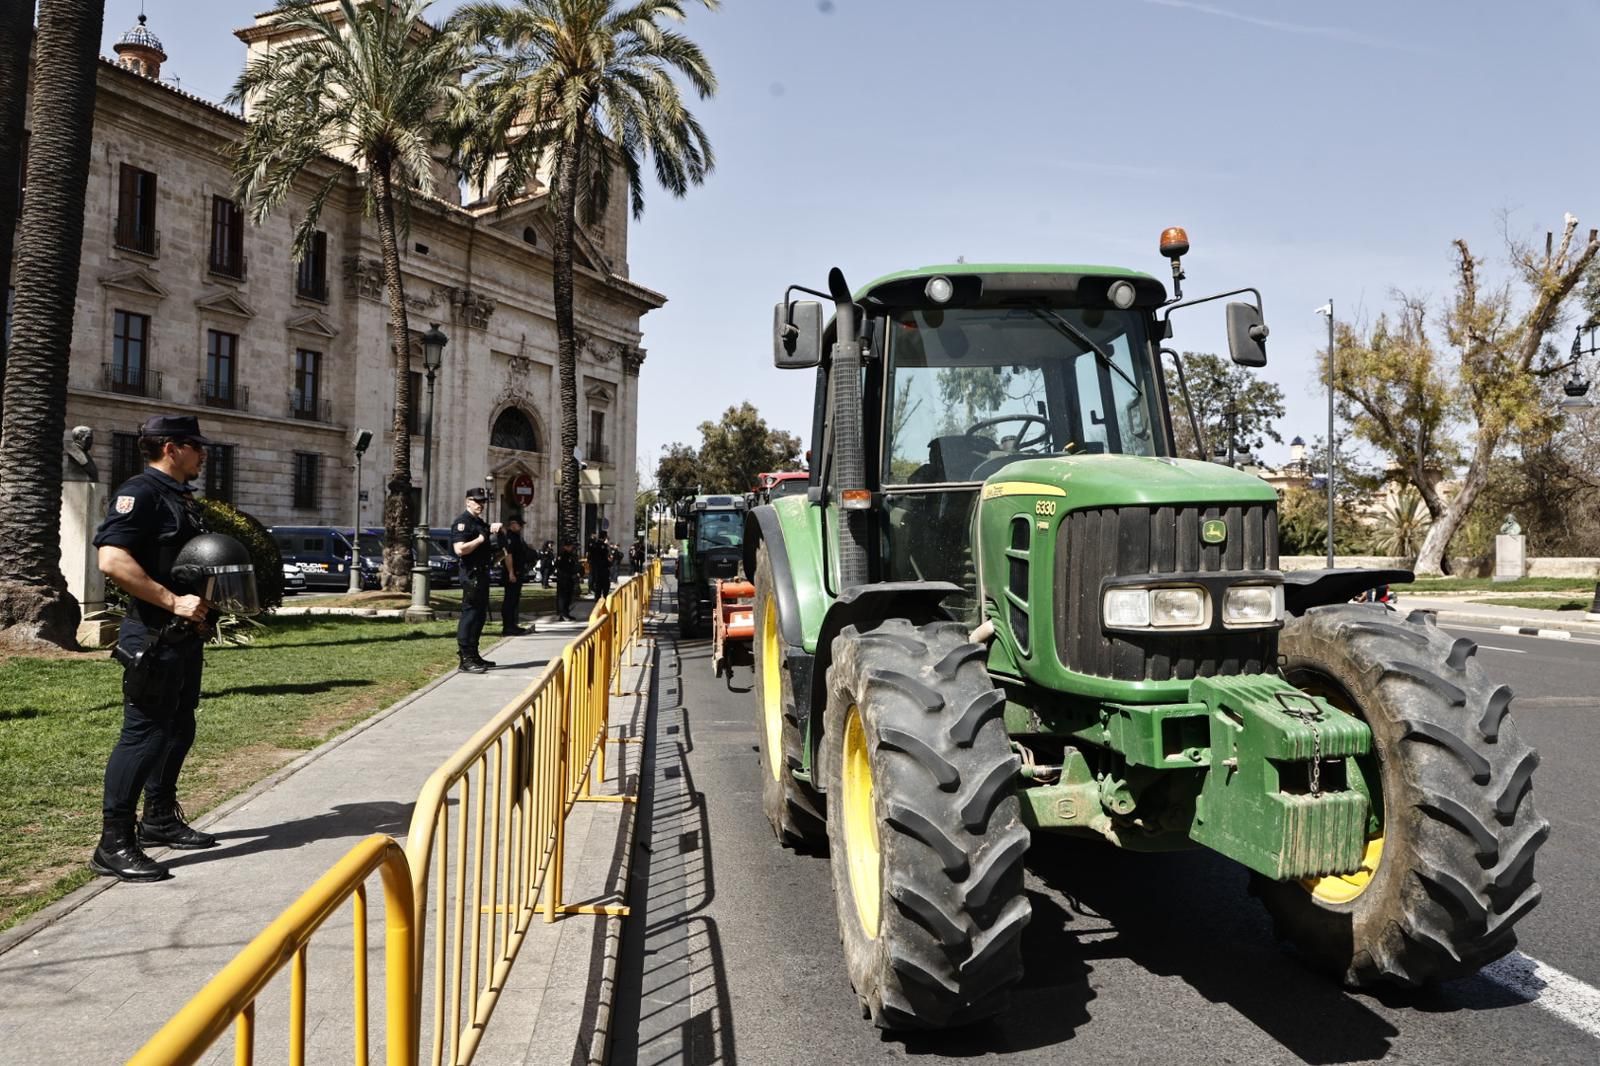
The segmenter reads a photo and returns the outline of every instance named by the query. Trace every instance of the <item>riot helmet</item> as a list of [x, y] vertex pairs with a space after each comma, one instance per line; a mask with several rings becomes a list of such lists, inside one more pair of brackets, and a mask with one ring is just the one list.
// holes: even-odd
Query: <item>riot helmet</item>
[[254, 615], [260, 611], [254, 566], [247, 550], [237, 539], [222, 533], [205, 533], [190, 539], [178, 552], [170, 572], [176, 591], [199, 596], [220, 613], [238, 615]]

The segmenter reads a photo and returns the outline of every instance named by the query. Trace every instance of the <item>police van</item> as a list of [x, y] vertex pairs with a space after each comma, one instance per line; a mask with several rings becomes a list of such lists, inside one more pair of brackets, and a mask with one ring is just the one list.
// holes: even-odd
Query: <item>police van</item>
[[309, 591], [348, 590], [352, 553], [349, 531], [333, 527], [273, 526], [267, 530], [277, 545], [283, 562], [297, 565], [305, 579]]

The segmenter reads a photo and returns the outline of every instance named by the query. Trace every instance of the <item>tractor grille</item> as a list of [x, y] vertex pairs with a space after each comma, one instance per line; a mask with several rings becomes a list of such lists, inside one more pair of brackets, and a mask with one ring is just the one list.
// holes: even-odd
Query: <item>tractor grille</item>
[[[1134, 506], [1072, 511], [1062, 524], [1057, 553], [1055, 616], [1058, 651], [1064, 665], [1079, 673], [1122, 680], [1165, 680], [1259, 672], [1277, 660], [1277, 629], [1216, 632], [1105, 633], [1100, 618], [1101, 584], [1104, 577], [1275, 570], [1279, 567], [1276, 505], [1254, 503], [1243, 505]], [[1201, 539], [1201, 524], [1212, 518], [1227, 522], [1227, 537], [1224, 545], [1207, 545]]]

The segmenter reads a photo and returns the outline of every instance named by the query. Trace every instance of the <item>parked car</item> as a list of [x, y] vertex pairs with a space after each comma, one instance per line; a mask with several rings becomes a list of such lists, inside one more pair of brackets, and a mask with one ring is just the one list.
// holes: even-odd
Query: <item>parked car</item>
[[[447, 530], [431, 530], [429, 553], [430, 587], [435, 589], [453, 587], [459, 583], [459, 563], [449, 542]], [[363, 587], [379, 588], [383, 557], [384, 531], [380, 528], [366, 528], [361, 535], [361, 563], [363, 575]]]
[[284, 595], [292, 595], [306, 591], [308, 586], [305, 577], [298, 564], [289, 562], [282, 562], [282, 590]]
[[267, 530], [278, 546], [283, 562], [297, 564], [309, 589], [331, 591], [348, 589], [352, 551], [348, 532], [335, 527], [275, 526]]

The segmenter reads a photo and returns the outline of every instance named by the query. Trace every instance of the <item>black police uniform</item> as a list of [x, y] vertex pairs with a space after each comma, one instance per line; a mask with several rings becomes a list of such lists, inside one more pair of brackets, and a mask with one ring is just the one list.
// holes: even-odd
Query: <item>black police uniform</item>
[[[195, 737], [195, 712], [199, 701], [204, 641], [198, 628], [155, 605], [130, 597], [131, 605], [121, 624], [116, 657], [125, 664], [123, 729], [107, 763], [104, 785], [103, 810], [107, 835], [119, 828], [131, 834], [139, 792], [146, 792], [145, 819], [138, 829], [143, 841], [193, 848], [214, 845], [214, 839], [183, 824], [176, 804], [178, 776]], [[117, 489], [94, 540], [94, 545], [124, 548], [153, 580], [170, 588], [172, 563], [184, 544], [207, 529], [190, 487], [149, 466]]]
[[[502, 608], [502, 626], [505, 633], [512, 636], [522, 630], [519, 624], [520, 596], [523, 585], [531, 578], [530, 570], [535, 554], [520, 532], [514, 532], [503, 526], [497, 544], [499, 551], [510, 556], [511, 566], [505, 570], [504, 593]], [[512, 580], [513, 571], [516, 581]]]
[[487, 615], [489, 596], [489, 565], [494, 546], [488, 523], [482, 518], [464, 510], [452, 523], [451, 542], [453, 546], [469, 542], [481, 536], [485, 539], [480, 546], [460, 558], [462, 589], [462, 609], [458, 624], [458, 653], [463, 663], [485, 663], [479, 652], [479, 643]]

